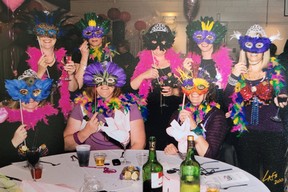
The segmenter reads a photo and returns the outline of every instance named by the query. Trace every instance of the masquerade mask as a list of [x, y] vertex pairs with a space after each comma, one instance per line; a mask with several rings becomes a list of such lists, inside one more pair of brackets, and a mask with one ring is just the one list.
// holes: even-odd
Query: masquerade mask
[[150, 50], [155, 50], [159, 45], [160, 50], [163, 51], [168, 49], [169, 48], [166, 44], [166, 43], [165, 39], [156, 38], [152, 40], [151, 39], [151, 43], [147, 45], [147, 49]]
[[94, 13], [85, 13], [84, 16], [84, 18], [79, 21], [76, 25], [82, 32], [82, 34], [83, 38], [87, 39], [94, 38], [100, 38], [108, 34], [110, 30], [110, 20], [107, 20], [100, 16], [98, 16]]
[[58, 33], [58, 28], [52, 25], [42, 24], [37, 25], [34, 29], [34, 32], [36, 36], [44, 37], [42, 36], [44, 36], [52, 38], [56, 38]]
[[156, 23], [158, 24], [153, 25], [143, 37], [144, 46], [149, 50], [155, 50], [159, 45], [160, 50], [163, 51], [168, 49], [171, 48], [174, 42], [174, 35], [169, 28], [169, 27], [161, 23]]
[[213, 17], [201, 17], [201, 19], [197, 21], [193, 21], [189, 23], [186, 29], [187, 36], [198, 44], [200, 44], [203, 42], [205, 42], [209, 44], [220, 44], [225, 36], [225, 35], [227, 31], [226, 27], [222, 25], [219, 21], [214, 21]]
[[247, 52], [256, 53], [263, 53], [269, 49], [270, 47], [271, 42], [269, 38], [263, 37], [250, 37], [246, 35], [247, 36], [241, 36], [239, 40], [240, 48]]
[[240, 43], [240, 48], [247, 52], [256, 53], [263, 53], [269, 49], [271, 44], [274, 40], [281, 40], [280, 33], [273, 35], [268, 38], [263, 28], [260, 26], [256, 24], [255, 24], [248, 29], [245, 36], [242, 36], [240, 32], [236, 31], [235, 30], [233, 35], [231, 35], [231, 39], [235, 38], [238, 39], [239, 45]]
[[183, 70], [179, 69], [176, 71], [178, 71], [180, 75], [179, 80], [182, 83], [181, 86], [183, 93], [188, 96], [189, 95], [194, 92], [196, 92], [200, 95], [205, 94], [208, 92], [209, 88], [209, 83], [205, 79], [199, 78], [194, 78], [190, 75], [186, 74]]
[[90, 64], [86, 69], [84, 76], [84, 84], [88, 86], [98, 86], [105, 85], [118, 87], [122, 87], [126, 82], [126, 75], [123, 69], [119, 67], [115, 63], [109, 62], [105, 62], [101, 63], [97, 62], [96, 63]]
[[216, 38], [216, 34], [214, 32], [208, 31], [196, 31], [193, 35], [193, 39], [197, 44], [201, 44], [202, 42], [206, 42], [208, 44], [213, 44], [213, 42], [214, 42]]
[[103, 28], [96, 26], [98, 27], [94, 27], [91, 26], [87, 27], [87, 28], [83, 30], [82, 34], [83, 38], [87, 39], [94, 38], [100, 38], [104, 36], [103, 29]]
[[20, 79], [9, 80], [5, 80], [5, 88], [6, 88], [9, 95], [10, 95], [13, 100], [21, 100], [21, 102], [29, 103], [29, 100], [32, 99], [35, 101], [39, 102], [45, 99], [49, 96], [52, 83], [53, 79], [47, 79], [43, 80], [37, 79], [36, 80], [34, 76], [27, 76], [29, 70], [25, 71], [23, 75], [18, 78]]

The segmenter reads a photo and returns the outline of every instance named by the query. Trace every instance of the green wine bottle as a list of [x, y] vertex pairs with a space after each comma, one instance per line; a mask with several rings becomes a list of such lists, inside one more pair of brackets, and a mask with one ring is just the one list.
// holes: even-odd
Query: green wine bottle
[[153, 136], [152, 135], [149, 139], [149, 155], [148, 160], [143, 166], [142, 170], [143, 188], [143, 192], [162, 192], [163, 184], [163, 166], [157, 161], [156, 152], [156, 138]]
[[188, 142], [187, 148], [187, 152], [185, 160], [181, 163], [180, 168], [180, 192], [200, 192], [200, 164], [195, 160], [194, 153], [194, 136], [190, 135], [188, 135], [187, 138], [187, 144]]

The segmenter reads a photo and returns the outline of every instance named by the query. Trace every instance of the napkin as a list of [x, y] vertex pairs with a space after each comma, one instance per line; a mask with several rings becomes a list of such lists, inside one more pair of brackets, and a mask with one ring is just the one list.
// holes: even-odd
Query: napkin
[[50, 184], [42, 182], [37, 182], [25, 180], [21, 182], [21, 188], [23, 191], [24, 192], [76, 192], [76, 191], [70, 188], [58, 185]]
[[103, 131], [110, 137], [120, 142], [121, 143], [127, 144], [129, 142], [130, 122], [130, 114], [129, 110], [125, 115], [122, 111], [118, 110], [115, 110], [115, 114], [113, 119], [112, 117], [105, 118], [106, 122], [108, 126], [102, 126], [101, 129]]
[[175, 138], [176, 141], [178, 141], [178, 148], [179, 152], [184, 153], [188, 152], [187, 151], [187, 136], [189, 135], [193, 135], [195, 139], [198, 137], [194, 132], [190, 131], [190, 119], [188, 118], [187, 117], [181, 126], [175, 119], [170, 123], [171, 126], [166, 129], [167, 134]]

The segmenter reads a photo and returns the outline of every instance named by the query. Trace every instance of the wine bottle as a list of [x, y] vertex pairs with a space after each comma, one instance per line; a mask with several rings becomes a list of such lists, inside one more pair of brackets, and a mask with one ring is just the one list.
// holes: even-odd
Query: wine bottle
[[196, 160], [194, 156], [194, 136], [190, 135], [188, 135], [187, 138], [187, 144], [188, 142], [187, 148], [187, 152], [185, 160], [181, 163], [180, 168], [180, 192], [200, 192], [200, 165]]
[[149, 155], [148, 160], [143, 166], [142, 170], [143, 188], [143, 192], [162, 192], [163, 184], [163, 166], [157, 161], [156, 152], [156, 138], [153, 136], [152, 135], [149, 139]]

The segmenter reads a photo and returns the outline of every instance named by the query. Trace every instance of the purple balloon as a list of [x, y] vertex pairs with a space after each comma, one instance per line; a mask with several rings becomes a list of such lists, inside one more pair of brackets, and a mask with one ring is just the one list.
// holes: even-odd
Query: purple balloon
[[188, 21], [188, 22], [193, 20], [196, 15], [197, 15], [199, 6], [199, 0], [184, 0], [184, 12], [185, 16]]

